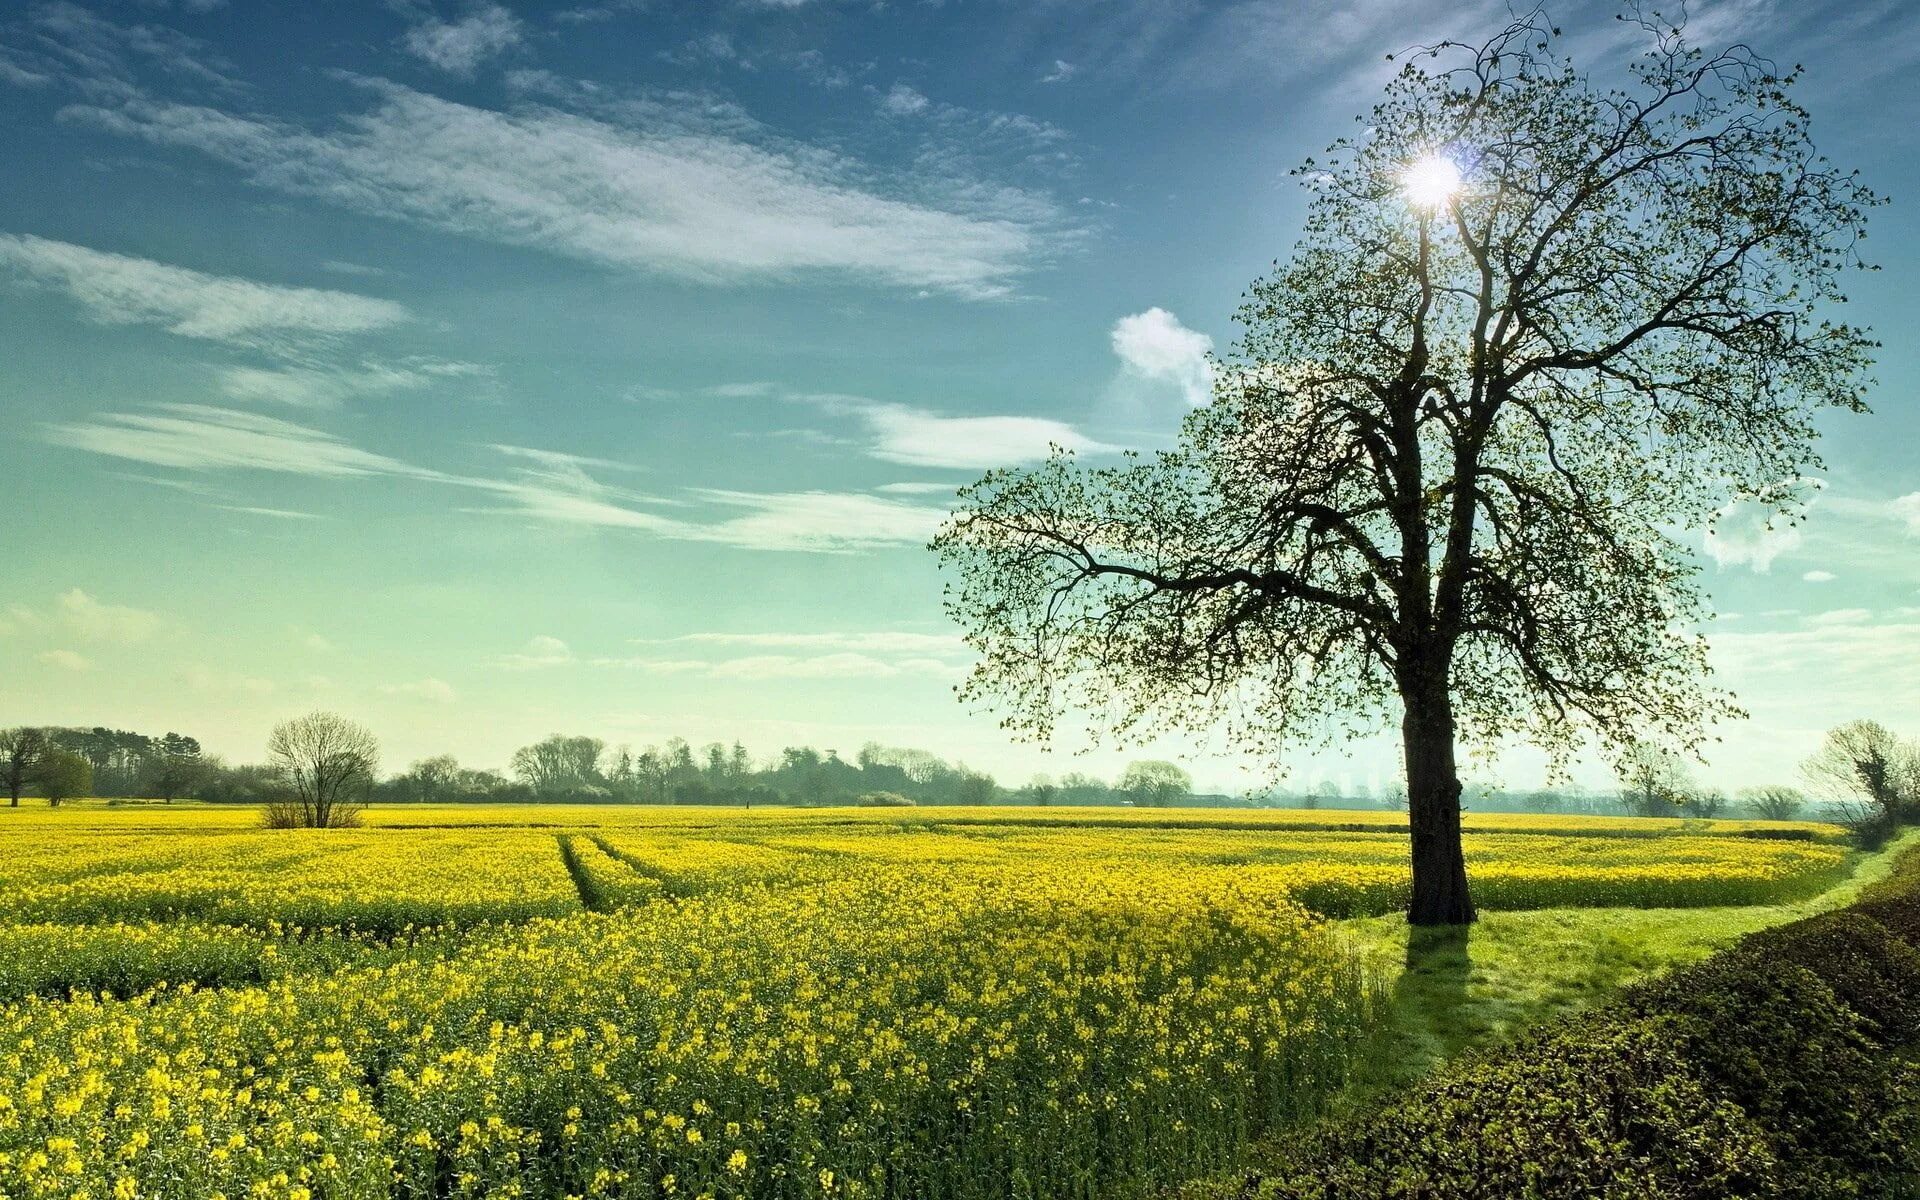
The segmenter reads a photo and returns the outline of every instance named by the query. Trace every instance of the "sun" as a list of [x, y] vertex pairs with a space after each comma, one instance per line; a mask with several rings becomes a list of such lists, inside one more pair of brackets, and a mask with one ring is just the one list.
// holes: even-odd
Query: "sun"
[[1431, 154], [1421, 158], [1408, 167], [1402, 177], [1402, 188], [1409, 202], [1416, 207], [1431, 210], [1443, 207], [1462, 189], [1463, 177], [1460, 167], [1454, 160], [1442, 154]]

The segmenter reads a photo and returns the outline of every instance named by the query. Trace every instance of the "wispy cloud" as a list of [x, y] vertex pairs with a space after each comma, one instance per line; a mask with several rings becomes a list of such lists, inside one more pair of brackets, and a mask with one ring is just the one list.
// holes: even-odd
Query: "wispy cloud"
[[325, 477], [392, 475], [444, 480], [450, 477], [355, 447], [336, 436], [293, 423], [248, 412], [201, 405], [160, 405], [149, 411], [100, 414], [91, 420], [48, 425], [45, 436], [56, 444], [123, 459], [185, 470], [250, 470]]
[[447, 704], [458, 700], [458, 692], [445, 681], [432, 677], [420, 680], [379, 686], [377, 690], [384, 695], [414, 699], [439, 704]]
[[0, 634], [31, 632], [57, 632], [91, 642], [133, 644], [147, 641], [164, 623], [158, 614], [138, 608], [106, 603], [77, 587], [58, 595], [46, 610], [22, 604], [11, 605], [0, 617]]
[[325, 339], [395, 326], [411, 319], [407, 308], [395, 302], [340, 291], [272, 285], [236, 277], [218, 275], [28, 235], [0, 234], [0, 270], [26, 283], [60, 292], [80, 304], [94, 318], [107, 323], [158, 325], [179, 336], [247, 346], [280, 346], [291, 340]]
[[401, 44], [407, 52], [450, 74], [469, 78], [482, 63], [507, 52], [521, 43], [524, 35], [523, 24], [510, 11], [495, 3], [478, 3], [461, 19], [446, 21], [429, 14], [405, 34]]
[[875, 458], [906, 465], [955, 468], [987, 468], [1032, 462], [1045, 458], [1053, 447], [1090, 453], [1114, 452], [1120, 449], [1087, 436], [1068, 423], [1045, 418], [1017, 416], [944, 416], [904, 405], [872, 402], [837, 402], [839, 408], [863, 421], [869, 434], [868, 452]]
[[845, 553], [927, 541], [945, 518], [946, 509], [875, 493], [815, 491], [769, 493], [697, 488], [669, 498], [606, 485], [582, 466], [597, 461], [565, 453], [504, 446], [505, 455], [531, 463], [497, 477], [450, 473], [419, 466], [358, 447], [334, 434], [254, 413], [201, 405], [161, 405], [145, 411], [100, 414], [90, 420], [46, 425], [45, 436], [53, 443], [111, 457], [184, 470], [269, 472], [328, 478], [390, 476], [460, 488], [489, 497], [494, 503], [471, 511], [573, 526], [635, 530], [677, 540], [712, 542], [746, 549]]
[[955, 191], [945, 206], [887, 194], [860, 164], [683, 111], [679, 125], [630, 124], [532, 104], [507, 113], [455, 103], [386, 82], [361, 80], [376, 101], [370, 110], [323, 130], [138, 95], [114, 104], [82, 104], [66, 109], [67, 118], [156, 143], [193, 148], [245, 171], [257, 184], [483, 239], [544, 250], [599, 264], [714, 284], [827, 275], [976, 299], [1008, 296], [1051, 248], [1047, 234], [1059, 215], [1041, 198], [1003, 187]]
[[[12, 27], [0, 27], [0, 79], [18, 86], [43, 86], [61, 80], [92, 96], [105, 98], [133, 93], [136, 78], [143, 70], [157, 72], [172, 85], [221, 94], [246, 90], [233, 74], [233, 66], [203, 42], [162, 25], [117, 23], [78, 5], [60, 0], [33, 8], [27, 17]], [[204, 12], [200, 4], [183, 6]]]
[[742, 515], [697, 528], [684, 536], [752, 549], [842, 553], [894, 546], [923, 544], [932, 538], [946, 517], [948, 509], [905, 502], [888, 497], [864, 493], [815, 491], [776, 493], [706, 490], [694, 493], [721, 506], [748, 510]]
[[89, 670], [93, 663], [79, 653], [65, 649], [54, 649], [42, 653], [37, 656], [39, 662], [68, 671], [82, 671]]
[[664, 638], [636, 639], [634, 644], [649, 648], [650, 653], [592, 660], [595, 666], [628, 668], [655, 674], [697, 675], [716, 680], [742, 680], [888, 678], [907, 676], [954, 678], [964, 673], [967, 648], [957, 635], [895, 630], [815, 632], [701, 632]]
[[572, 664], [576, 659], [569, 645], [562, 639], [548, 635], [535, 635], [517, 652], [497, 656], [489, 661], [489, 665], [509, 670], [530, 670], [550, 668]]
[[160, 628], [162, 621], [156, 613], [137, 608], [104, 603], [79, 588], [73, 588], [57, 597], [55, 607], [57, 619], [65, 627], [87, 640], [130, 644], [144, 641]]
[[355, 365], [258, 367], [242, 365], [223, 368], [217, 373], [220, 390], [230, 399], [311, 408], [334, 408], [352, 398], [416, 390], [450, 380], [490, 381], [494, 370], [483, 364], [415, 357], [392, 361], [366, 359]]
[[602, 660], [597, 665], [622, 666], [656, 673], [701, 675], [715, 679], [751, 680], [885, 678], [910, 675], [956, 676], [965, 672], [963, 668], [934, 659], [887, 660], [859, 653], [845, 652], [815, 655], [754, 655], [715, 661], [630, 659]]
[[841, 632], [702, 632], [665, 638], [635, 639], [635, 644], [661, 646], [716, 646], [847, 651], [867, 653], [906, 653], [918, 655], [967, 654], [966, 643], [956, 634], [938, 634], [913, 631], [881, 630]]

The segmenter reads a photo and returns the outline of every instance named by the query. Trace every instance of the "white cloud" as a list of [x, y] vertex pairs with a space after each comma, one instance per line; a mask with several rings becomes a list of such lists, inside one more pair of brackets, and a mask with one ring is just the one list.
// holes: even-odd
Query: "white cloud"
[[699, 528], [688, 536], [752, 549], [848, 552], [892, 546], [924, 544], [932, 538], [946, 518], [947, 510], [861, 493], [822, 492], [758, 493], [708, 490], [698, 493], [717, 504], [750, 510], [746, 514]]
[[696, 674], [715, 679], [747, 680], [889, 678], [910, 675], [956, 676], [965, 669], [936, 659], [914, 658], [891, 660], [853, 651], [813, 655], [766, 654], [716, 660], [627, 658], [596, 660], [596, 665], [625, 667], [658, 674]]
[[934, 634], [906, 631], [865, 631], [861, 632], [749, 633], [704, 632], [657, 639], [635, 639], [637, 644], [741, 646], [760, 648], [825, 649], [870, 653], [957, 654], [966, 652], [966, 643], [956, 634]]
[[1807, 571], [1801, 576], [1805, 582], [1817, 583], [1831, 582], [1838, 577], [1830, 571], [1816, 569]]
[[1920, 492], [1914, 492], [1895, 499], [1888, 503], [1888, 510], [1892, 516], [1906, 524], [1910, 533], [1920, 537]]
[[914, 466], [985, 468], [1033, 462], [1047, 457], [1051, 446], [1092, 453], [1110, 452], [1119, 449], [1087, 437], [1069, 424], [1045, 418], [1014, 416], [948, 417], [897, 404], [859, 402], [837, 405], [864, 420], [872, 437], [868, 453], [887, 461]]
[[430, 677], [421, 680], [397, 684], [380, 686], [378, 690], [381, 694], [416, 699], [439, 704], [451, 703], [458, 699], [458, 694], [453, 687], [440, 679]]
[[92, 420], [47, 426], [47, 438], [54, 443], [113, 457], [188, 470], [245, 469], [327, 477], [346, 477], [389, 474], [428, 478], [447, 478], [353, 446], [331, 434], [257, 414], [208, 406], [169, 404], [148, 412], [99, 414]]
[[1044, 84], [1063, 83], [1073, 78], [1078, 73], [1078, 67], [1073, 63], [1063, 60], [1056, 59], [1048, 72], [1042, 76], [1039, 81]]
[[1828, 628], [1840, 626], [1858, 626], [1870, 622], [1874, 615], [1871, 610], [1860, 608], [1842, 608], [1810, 615], [1805, 619], [1808, 626], [1819, 628]]
[[82, 305], [94, 318], [111, 324], [154, 324], [180, 336], [244, 345], [272, 345], [295, 339], [327, 338], [385, 328], [410, 320], [410, 313], [398, 303], [339, 291], [265, 284], [230, 276], [219, 276], [139, 258], [26, 235], [0, 234], [0, 269], [29, 283], [61, 292]]
[[161, 621], [157, 614], [137, 608], [105, 604], [77, 587], [57, 596], [55, 610], [59, 622], [86, 640], [125, 643], [136, 643], [146, 640], [160, 627]]
[[1214, 345], [1210, 336], [1185, 327], [1174, 314], [1156, 306], [1147, 310], [1118, 319], [1109, 335], [1113, 351], [1120, 358], [1124, 372], [1137, 379], [1174, 386], [1189, 405], [1205, 404], [1211, 394], [1214, 370], [1207, 356]]
[[576, 661], [571, 649], [565, 641], [548, 635], [537, 635], [529, 639], [520, 652], [498, 656], [491, 660], [491, 665], [510, 670], [529, 670], [567, 665]]
[[1798, 525], [1790, 523], [1770, 506], [1751, 503], [1737, 503], [1720, 509], [1702, 535], [1704, 549], [1720, 568], [1748, 565], [1755, 573], [1766, 574], [1776, 558], [1799, 547], [1803, 536]]
[[462, 19], [451, 22], [430, 18], [407, 32], [401, 43], [408, 52], [449, 73], [464, 77], [471, 76], [480, 64], [513, 48], [524, 39], [523, 25], [511, 12], [497, 4], [481, 3]]
[[941, 495], [952, 497], [965, 485], [961, 483], [923, 482], [897, 482], [881, 485], [875, 489], [878, 493], [898, 495]]
[[87, 658], [73, 651], [64, 649], [57, 649], [44, 652], [37, 656], [39, 662], [68, 671], [84, 671], [90, 669], [93, 664]]
[[900, 116], [914, 115], [925, 111], [929, 106], [930, 102], [926, 96], [910, 86], [903, 83], [895, 83], [879, 100], [881, 110], [891, 115]]
[[445, 380], [491, 378], [492, 369], [481, 364], [433, 359], [421, 357], [392, 362], [367, 360], [355, 367], [325, 367], [299, 366], [267, 368], [240, 365], [222, 369], [218, 376], [220, 390], [231, 399], [312, 408], [334, 408], [352, 397], [421, 389]]
[[322, 132], [213, 109], [136, 96], [114, 106], [84, 105], [67, 109], [68, 118], [157, 143], [195, 148], [246, 172], [261, 186], [322, 198], [352, 209], [603, 264], [704, 282], [731, 282], [826, 274], [976, 299], [1010, 295], [1018, 278], [1046, 253], [1045, 235], [1061, 222], [1050, 202], [1006, 186], [953, 187], [947, 208], [882, 193], [869, 170], [813, 147], [784, 145], [733, 116], [710, 118], [681, 98], [678, 110], [653, 103], [638, 120], [599, 119], [537, 105], [501, 112], [458, 104], [387, 83], [362, 81], [377, 98], [373, 108]]
[[316, 631], [295, 628], [291, 630], [298, 644], [307, 651], [319, 654], [332, 654], [335, 648], [331, 641]]
[[[815, 491], [772, 493], [695, 489], [678, 498], [662, 498], [605, 485], [587, 473], [582, 456], [512, 447], [507, 452], [537, 465], [517, 469], [504, 478], [457, 475], [424, 468], [364, 449], [324, 431], [243, 411], [196, 405], [161, 405], [144, 412], [100, 414], [90, 420], [46, 426], [48, 441], [98, 454], [186, 470], [248, 470], [334, 478], [392, 476], [466, 489], [495, 498], [500, 505], [471, 511], [510, 515], [560, 524], [637, 530], [679, 540], [712, 542], [748, 549], [843, 553], [927, 541], [944, 521], [948, 510], [872, 493]], [[704, 520], [689, 511], [702, 506], [710, 511]]]

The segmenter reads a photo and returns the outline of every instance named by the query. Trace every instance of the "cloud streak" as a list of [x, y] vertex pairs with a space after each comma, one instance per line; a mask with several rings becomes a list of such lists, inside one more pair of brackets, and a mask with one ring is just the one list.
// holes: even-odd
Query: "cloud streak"
[[388, 328], [411, 320], [409, 310], [395, 302], [340, 291], [266, 284], [231, 276], [223, 276], [28, 235], [0, 234], [0, 270], [27, 284], [60, 293], [81, 305], [95, 319], [109, 324], [158, 326], [179, 336], [244, 346], [280, 346], [291, 340], [322, 340]]
[[1020, 277], [1045, 255], [1050, 206], [1029, 195], [989, 188], [944, 207], [884, 194], [860, 166], [811, 147], [787, 147], [727, 124], [643, 108], [636, 120], [604, 119], [533, 104], [506, 113], [460, 104], [383, 81], [360, 80], [375, 101], [370, 109], [322, 130], [138, 95], [119, 103], [70, 106], [66, 118], [157, 144], [190, 148], [232, 165], [261, 186], [480, 239], [532, 248], [607, 266], [715, 285], [825, 275], [979, 300], [1013, 295]]
[[946, 509], [876, 493], [816, 491], [770, 493], [694, 488], [681, 497], [658, 497], [604, 484], [587, 472], [586, 465], [605, 462], [569, 454], [508, 446], [496, 448], [507, 458], [530, 463], [496, 477], [441, 472], [367, 450], [327, 432], [260, 414], [203, 405], [160, 405], [144, 411], [99, 414], [90, 420], [46, 425], [44, 437], [55, 444], [115, 458], [189, 471], [255, 471], [325, 478], [397, 477], [464, 489], [490, 498], [494, 503], [468, 511], [569, 526], [633, 530], [682, 541], [709, 542], [743, 549], [847, 553], [926, 542], [945, 518]]

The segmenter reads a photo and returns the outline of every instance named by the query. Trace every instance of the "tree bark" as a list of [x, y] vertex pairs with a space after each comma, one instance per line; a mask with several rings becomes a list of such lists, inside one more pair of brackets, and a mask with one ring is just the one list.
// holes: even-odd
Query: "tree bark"
[[1455, 726], [1449, 687], [1443, 682], [1417, 686], [1404, 695], [1403, 740], [1411, 826], [1412, 890], [1407, 920], [1414, 926], [1467, 925], [1476, 919], [1465, 868], [1461, 824], [1461, 787], [1455, 759]]

